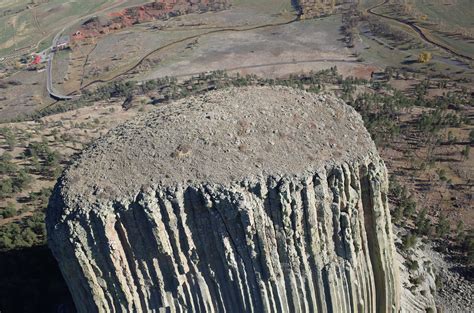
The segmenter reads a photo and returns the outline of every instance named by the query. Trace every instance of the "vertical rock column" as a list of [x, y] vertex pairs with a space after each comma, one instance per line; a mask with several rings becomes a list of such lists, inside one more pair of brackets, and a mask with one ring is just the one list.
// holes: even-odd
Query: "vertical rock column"
[[[393, 257], [393, 243], [387, 199], [388, 180], [384, 164], [379, 158], [357, 114], [334, 98], [321, 98], [287, 88], [246, 88], [212, 93], [205, 97], [188, 99], [128, 123], [95, 144], [61, 178], [50, 201], [47, 218], [49, 243], [67, 281], [79, 312], [399, 312], [399, 284]], [[250, 144], [261, 143], [245, 154], [245, 163], [233, 162], [243, 151], [238, 145], [245, 141]], [[330, 132], [318, 132], [318, 123], [328, 129], [342, 129], [339, 142], [333, 144]], [[209, 151], [196, 139], [185, 146], [182, 142], [191, 137], [212, 138]], [[175, 119], [185, 120], [178, 140], [168, 126], [177, 124]], [[241, 117], [257, 121], [247, 134], [242, 131]], [[171, 140], [176, 140], [177, 149], [164, 151]], [[283, 118], [288, 109], [295, 124]], [[234, 131], [240, 142], [232, 149]], [[349, 146], [361, 136], [363, 145]], [[134, 154], [137, 150], [149, 152], [150, 160], [141, 153]], [[273, 149], [263, 145], [274, 140]], [[250, 98], [253, 106], [242, 107]], [[112, 165], [122, 166], [121, 170], [111, 169]], [[86, 174], [93, 170], [94, 178]], [[130, 147], [122, 150], [126, 142]], [[206, 137], [208, 130], [213, 137]]]

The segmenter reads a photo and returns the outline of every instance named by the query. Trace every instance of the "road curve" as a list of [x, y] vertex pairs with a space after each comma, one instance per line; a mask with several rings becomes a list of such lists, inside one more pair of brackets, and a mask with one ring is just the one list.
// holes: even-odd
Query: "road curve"
[[63, 95], [55, 91], [53, 87], [52, 76], [52, 67], [55, 51], [54, 53], [53, 49], [57, 44], [58, 40], [62, 33], [62, 31], [61, 31], [54, 37], [48, 59], [46, 72], [47, 78], [47, 90], [49, 94], [53, 99], [58, 100], [68, 100], [72, 99], [72, 97], [67, 95]]
[[412, 22], [401, 18], [397, 18], [388, 16], [375, 12], [374, 10], [388, 3], [388, 0], [387, 0], [374, 6], [368, 9], [367, 8], [367, 12], [375, 16], [387, 19], [392, 20], [405, 25], [409, 27], [415, 31], [421, 38], [423, 40], [449, 53], [458, 57], [472, 61], [474, 60], [474, 58], [470, 56], [457, 52], [451, 49], [451, 48], [433, 40], [427, 37], [422, 28], [417, 25], [416, 26], [416, 22]]
[[106, 79], [98, 79], [90, 82], [85, 85], [81, 86], [79, 90], [82, 90], [95, 84], [100, 83], [105, 83], [113, 80], [117, 78], [125, 75], [134, 70], [143, 63], [143, 61], [153, 54], [177, 44], [193, 39], [200, 38], [200, 37], [222, 32], [243, 32], [265, 28], [280, 26], [291, 24], [300, 20], [298, 17], [289, 21], [284, 22], [267, 24], [248, 27], [249, 28], [238, 28], [230, 27], [214, 30], [204, 33], [196, 35], [189, 36], [181, 39], [159, 47], [151, 51], [145, 55], [136, 63], [128, 69], [123, 72], [116, 75], [110, 78]]

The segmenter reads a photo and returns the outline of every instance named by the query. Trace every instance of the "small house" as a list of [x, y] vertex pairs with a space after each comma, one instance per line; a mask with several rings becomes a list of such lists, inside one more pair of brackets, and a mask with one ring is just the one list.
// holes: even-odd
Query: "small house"
[[55, 50], [63, 50], [69, 48], [70, 42], [70, 36], [66, 35], [65, 36], [61, 36], [57, 42], [55, 48]]

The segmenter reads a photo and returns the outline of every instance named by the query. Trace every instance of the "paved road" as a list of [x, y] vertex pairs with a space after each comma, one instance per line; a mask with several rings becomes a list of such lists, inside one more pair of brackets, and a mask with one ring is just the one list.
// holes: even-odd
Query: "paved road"
[[[51, 97], [57, 100], [69, 100], [73, 98], [73, 97], [66, 95], [60, 94], [54, 90], [52, 83], [52, 67], [54, 55], [52, 48], [56, 46], [57, 42], [62, 34], [66, 29], [79, 22], [84, 21], [90, 18], [120, 6], [124, 4], [127, 0], [119, 0], [114, 4], [99, 10], [87, 15], [81, 17], [72, 21], [63, 27], [61, 31], [57, 33], [53, 40], [50, 53], [49, 58], [47, 65], [47, 91]], [[127, 6], [123, 8], [127, 8], [136, 7], [138, 4]], [[147, 3], [147, 1], [143, 1], [139, 3]]]
[[60, 100], [69, 100], [73, 98], [71, 96], [63, 95], [54, 90], [53, 86], [52, 77], [52, 68], [54, 56], [55, 52], [53, 51], [53, 47], [55, 47], [63, 31], [63, 30], [57, 34], [54, 38], [52, 42], [51, 51], [50, 51], [47, 65], [46, 69], [47, 77], [47, 90], [49, 94], [53, 99]]

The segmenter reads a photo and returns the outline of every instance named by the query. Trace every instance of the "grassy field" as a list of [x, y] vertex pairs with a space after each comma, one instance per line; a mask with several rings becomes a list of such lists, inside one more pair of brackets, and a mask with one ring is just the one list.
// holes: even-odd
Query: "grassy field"
[[[146, 61], [144, 65], [136, 70], [146, 72], [150, 66], [159, 63], [163, 65], [169, 64], [170, 56], [181, 54], [184, 50], [184, 55], [180, 55], [178, 59], [182, 59], [185, 55], [195, 49], [184, 48], [202, 35], [228, 28], [244, 29], [267, 24], [283, 23], [293, 20], [296, 16], [290, 0], [265, 0], [261, 1], [237, 0], [233, 4], [231, 9], [220, 12], [211, 12], [200, 14], [191, 14], [163, 21], [159, 20], [141, 24], [97, 38], [92, 44], [84, 42], [72, 52], [74, 62], [73, 67], [77, 69], [82, 68], [82, 72], [76, 69], [70, 77], [69, 85], [78, 86], [77, 81], [82, 81], [83, 85], [98, 79], [108, 80], [132, 67], [139, 62], [144, 55], [156, 50]], [[222, 43], [226, 43], [227, 33], [222, 33], [220, 36]], [[190, 38], [189, 41], [179, 42], [186, 38]], [[159, 27], [159, 32], [152, 27]], [[87, 59], [87, 64], [80, 64]], [[147, 76], [143, 72], [141, 76]], [[91, 52], [86, 54], [87, 49]], [[177, 59], [172, 57], [172, 61]]]
[[89, 15], [107, 10], [107, 8], [129, 6], [149, 1], [137, 0], [128, 1], [122, 0], [84, 0], [80, 1], [70, 0], [52, 0], [32, 6], [31, 1], [26, 0], [14, 1], [5, 1], [0, 2], [0, 12], [4, 13], [0, 17], [0, 52], [0, 57], [12, 55], [24, 52], [36, 51], [48, 46], [53, 36], [64, 27], [71, 26], [75, 22], [79, 22], [81, 18]]
[[[437, 70], [450, 72], [450, 68], [456, 72], [465, 71], [468, 77], [472, 77], [472, 62], [465, 58], [456, 55], [448, 51], [448, 49], [462, 55], [474, 57], [474, 40], [466, 37], [470, 29], [472, 33], [474, 23], [468, 18], [474, 14], [474, 10], [467, 1], [459, 0], [460, 1], [438, 0], [432, 1], [416, 0], [408, 1], [405, 7], [390, 1], [386, 3], [381, 0], [366, 0], [358, 7], [370, 17], [375, 17], [365, 10], [380, 5], [373, 11], [386, 17], [376, 17], [380, 24], [385, 26], [392, 32], [401, 31], [411, 38], [408, 43], [400, 44], [395, 41], [368, 34], [362, 34], [363, 46], [367, 49], [360, 52], [365, 59], [373, 59], [379, 64], [398, 66], [408, 60], [416, 60], [416, 56], [423, 51], [429, 51], [433, 56], [434, 62], [430, 65]], [[411, 22], [422, 30], [429, 39], [444, 48], [437, 47], [420, 36], [413, 28], [405, 23]], [[420, 68], [419, 64], [410, 63], [410, 67], [415, 69]], [[389, 49], [390, 46], [397, 49]], [[384, 48], [383, 42], [387, 43]]]
[[287, 0], [261, 0], [257, 1], [251, 0], [233, 0], [233, 4], [235, 7], [244, 6], [255, 10], [259, 12], [272, 13], [279, 13], [283, 11], [293, 11], [293, 8], [291, 4], [291, 1]]
[[432, 1], [420, 0], [412, 0], [404, 7], [396, 4], [392, 5], [385, 5], [378, 8], [377, 12], [393, 17], [415, 22], [417, 26], [422, 27], [425, 34], [433, 40], [459, 53], [474, 57], [474, 8], [471, 1], [467, 0], [436, 0]]
[[[70, 62], [62, 62], [59, 56], [53, 65], [55, 87], [66, 92], [77, 91], [81, 85], [97, 79], [110, 79], [132, 67], [147, 53], [186, 37], [208, 32], [221, 28], [234, 27], [248, 28], [254, 26], [290, 21], [296, 17], [290, 1], [284, 0], [265, 0], [256, 2], [247, 0], [238, 0], [233, 3], [232, 9], [217, 13], [191, 14], [167, 20], [141, 24], [89, 41], [82, 42], [71, 51]], [[14, 21], [16, 25], [24, 25], [20, 27], [7, 27], [1, 34], [0, 57], [13, 55], [18, 59], [21, 55], [49, 47], [53, 36], [63, 29], [69, 33], [92, 12], [99, 15], [150, 1], [148, 0], [110, 0], [92, 1], [74, 2], [70, 0], [54, 0], [26, 9], [26, 1], [16, 4], [10, 2], [1, 4], [2, 9], [15, 7], [18, 13], [0, 17], [0, 25]], [[6, 120], [20, 112], [30, 112], [35, 108], [42, 107], [50, 103], [43, 85], [44, 74], [22, 71], [14, 71], [14, 62], [9, 60], [12, 68], [8, 75], [8, 80], [21, 82], [21, 85], [7, 85], [8, 89], [5, 89], [5, 97], [0, 98], [0, 120]], [[25, 83], [25, 75], [33, 75], [39, 79], [29, 84]], [[155, 62], [162, 58], [162, 53], [157, 53]], [[160, 32], [150, 28], [156, 25], [160, 27]], [[38, 30], [36, 19], [40, 26], [48, 25]], [[21, 47], [27, 47], [21, 51], [15, 50]], [[67, 76], [68, 81], [60, 81]], [[224, 35], [221, 40], [226, 40]], [[150, 63], [148, 59], [145, 65]]]
[[[75, 19], [93, 12], [109, 2], [113, 4], [114, 0], [86, 0], [82, 1], [62, 0], [53, 0], [35, 6], [31, 5], [31, 1], [22, 0], [14, 2], [13, 1], [0, 4], [0, 10], [7, 13], [5, 16], [0, 17], [0, 28], [8, 31], [0, 32], [0, 56], [5, 56], [16, 52], [20, 49], [26, 47], [35, 47], [41, 42], [49, 39], [53, 34], [53, 32], [60, 30], [63, 26]], [[11, 10], [12, 14], [9, 15], [7, 10]]]
[[437, 22], [443, 22], [449, 25], [457, 26], [461, 27], [474, 28], [474, 8], [472, 0], [412, 0], [417, 10], [427, 15], [428, 19]]
[[[419, 24], [430, 30], [432, 35], [442, 43], [454, 48], [457, 51], [462, 51], [474, 57], [474, 8], [472, 0], [413, 0], [414, 12], [421, 14], [426, 21]], [[464, 32], [470, 34], [470, 39], [461, 35]]]

